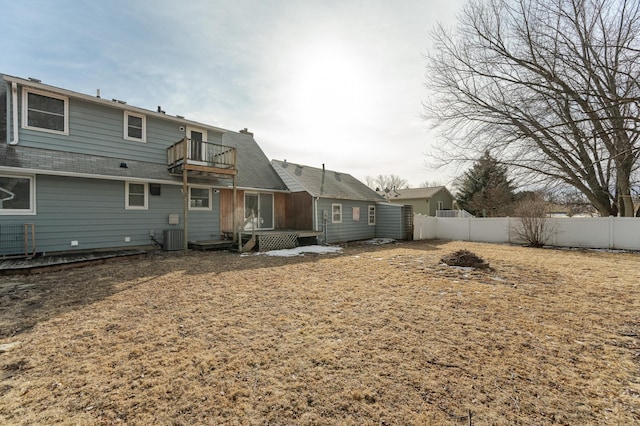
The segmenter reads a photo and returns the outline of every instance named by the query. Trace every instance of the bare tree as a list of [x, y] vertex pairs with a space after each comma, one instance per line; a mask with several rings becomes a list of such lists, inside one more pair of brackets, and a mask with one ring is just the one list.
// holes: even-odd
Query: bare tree
[[421, 188], [436, 187], [440, 186], [444, 186], [440, 181], [436, 180], [430, 181], [431, 180], [426, 180], [422, 182], [421, 182], [418, 187]]
[[376, 177], [366, 176], [365, 181], [366, 185], [375, 190], [383, 191], [386, 190], [400, 189], [404, 189], [409, 187], [407, 180], [393, 174], [389, 175], [379, 175]]
[[501, 161], [514, 167], [531, 183], [537, 180], [555, 181], [575, 188], [585, 195], [601, 215], [632, 216], [631, 177], [640, 159], [640, 3], [636, 0], [472, 0], [463, 10], [455, 33], [440, 26], [434, 30], [435, 52], [427, 57], [427, 87], [435, 93], [425, 105], [425, 115], [440, 131], [446, 142], [434, 155], [443, 162], [473, 160], [486, 151], [499, 152]]

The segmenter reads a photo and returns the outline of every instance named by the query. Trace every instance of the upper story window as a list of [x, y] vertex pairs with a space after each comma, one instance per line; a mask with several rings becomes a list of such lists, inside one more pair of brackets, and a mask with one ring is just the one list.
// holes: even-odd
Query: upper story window
[[137, 141], [142, 142], [146, 142], [146, 116], [141, 114], [137, 114], [129, 111], [124, 111], [124, 139]]
[[125, 185], [126, 190], [125, 199], [125, 209], [133, 209], [144, 210], [148, 209], [148, 183], [142, 183], [126, 182]]
[[54, 133], [64, 134], [68, 135], [68, 108], [69, 102], [67, 97], [62, 96], [36, 90], [29, 88], [23, 88], [23, 100], [22, 123], [23, 128], [32, 129]]
[[189, 206], [191, 210], [211, 210], [211, 188], [205, 188], [189, 187], [190, 200], [190, 204]]
[[368, 208], [368, 224], [371, 225], [375, 225], [375, 206], [373, 205], [369, 205]]
[[4, 175], [0, 175], [0, 215], [16, 215], [35, 214], [35, 180], [33, 176]]
[[342, 204], [332, 204], [332, 223], [341, 223], [342, 221]]

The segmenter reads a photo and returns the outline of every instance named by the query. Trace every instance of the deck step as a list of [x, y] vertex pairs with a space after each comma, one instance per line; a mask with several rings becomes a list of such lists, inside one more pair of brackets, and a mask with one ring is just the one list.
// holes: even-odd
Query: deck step
[[246, 252], [250, 251], [255, 247], [256, 243], [256, 242], [255, 238], [251, 238], [244, 244], [241, 250], [241, 252]]

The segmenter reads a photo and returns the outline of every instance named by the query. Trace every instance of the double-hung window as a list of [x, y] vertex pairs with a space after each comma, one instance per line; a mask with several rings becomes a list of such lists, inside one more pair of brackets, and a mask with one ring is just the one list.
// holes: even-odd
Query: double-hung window
[[40, 91], [29, 88], [23, 88], [23, 100], [22, 123], [23, 128], [62, 134], [68, 134], [68, 106], [69, 102], [67, 97]]
[[135, 210], [148, 210], [148, 183], [142, 183], [126, 182], [125, 187], [126, 187], [125, 206], [126, 209]]
[[137, 114], [129, 111], [124, 111], [124, 139], [136, 141], [141, 142], [146, 142], [146, 116], [141, 114]]
[[332, 204], [332, 223], [341, 223], [342, 221], [342, 204]]
[[27, 215], [36, 213], [35, 204], [35, 178], [32, 176], [6, 175], [0, 175], [0, 215]]
[[373, 205], [369, 205], [368, 208], [368, 225], [375, 225], [375, 206]]
[[190, 187], [189, 190], [190, 202], [189, 206], [190, 210], [212, 210], [211, 197], [211, 188], [206, 188]]

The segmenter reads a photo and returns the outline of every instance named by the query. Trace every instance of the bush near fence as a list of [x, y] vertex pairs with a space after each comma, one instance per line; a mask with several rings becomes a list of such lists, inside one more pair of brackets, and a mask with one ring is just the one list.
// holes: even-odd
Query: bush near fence
[[[640, 250], [640, 218], [613, 217], [595, 218], [547, 218], [547, 225], [550, 230], [549, 246], [606, 249]], [[524, 244], [525, 242], [518, 239], [518, 234], [514, 230], [521, 225], [520, 218], [450, 218], [432, 217], [416, 214], [414, 218], [414, 240], [429, 239], [441, 239], [478, 242]]]

